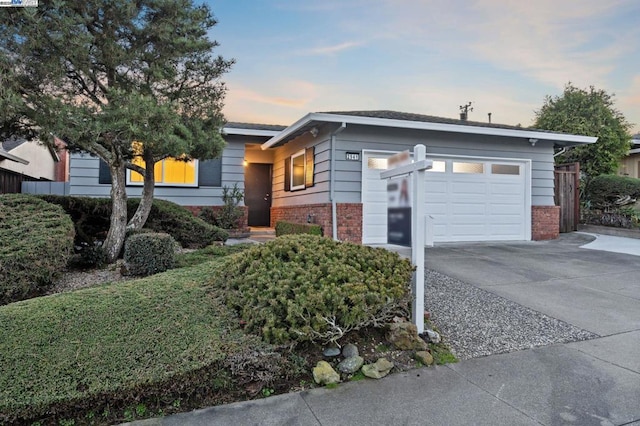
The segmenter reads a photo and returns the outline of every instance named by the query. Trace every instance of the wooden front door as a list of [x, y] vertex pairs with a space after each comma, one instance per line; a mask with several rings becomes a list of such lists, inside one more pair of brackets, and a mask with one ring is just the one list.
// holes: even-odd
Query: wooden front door
[[272, 164], [250, 163], [245, 168], [245, 204], [248, 208], [248, 226], [270, 226], [271, 189], [272, 175]]

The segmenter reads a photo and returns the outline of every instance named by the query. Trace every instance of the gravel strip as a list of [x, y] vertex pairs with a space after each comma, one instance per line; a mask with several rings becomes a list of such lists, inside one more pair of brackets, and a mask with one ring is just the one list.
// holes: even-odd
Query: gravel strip
[[592, 339], [600, 336], [533, 310], [474, 286], [431, 270], [426, 270], [425, 307], [431, 314], [432, 321], [437, 325], [444, 336], [445, 341], [459, 359], [467, 359], [520, 350], [557, 343], [562, 343]]

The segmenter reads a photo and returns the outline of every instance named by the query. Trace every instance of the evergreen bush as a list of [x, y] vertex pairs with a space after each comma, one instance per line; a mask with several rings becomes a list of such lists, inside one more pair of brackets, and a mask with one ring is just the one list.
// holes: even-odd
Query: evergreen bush
[[174, 267], [175, 263], [175, 253], [176, 241], [169, 234], [159, 233], [145, 233], [132, 234], [125, 242], [124, 257], [126, 272], [132, 275], [146, 276], [165, 271]]
[[[226, 241], [229, 233], [211, 225], [194, 216], [189, 210], [169, 201], [154, 199], [150, 214], [144, 228], [157, 232], [163, 232], [169, 234], [184, 247], [204, 247], [216, 241]], [[78, 253], [82, 254], [85, 249], [89, 251], [82, 256], [89, 260], [94, 258], [95, 247], [106, 237], [110, 224], [111, 200], [106, 198], [75, 197], [68, 196], [44, 195], [40, 197], [49, 202], [62, 206], [72, 219], [76, 230], [75, 246]], [[139, 204], [139, 199], [128, 199], [128, 218], [132, 217]]]
[[237, 310], [245, 322], [247, 330], [261, 335], [268, 343], [286, 343], [312, 341], [335, 342], [348, 332], [369, 326], [381, 326], [397, 315], [407, 314], [410, 298], [410, 282], [413, 268], [409, 261], [387, 250], [348, 243], [340, 243], [327, 238], [303, 234], [285, 236], [234, 255], [225, 260], [222, 276], [214, 281], [222, 284], [227, 304]]
[[323, 231], [321, 226], [316, 224], [300, 223], [295, 223], [283, 221], [277, 221], [275, 228], [276, 236], [286, 235], [293, 234], [309, 234], [314, 235], [321, 236], [323, 235]]
[[640, 179], [630, 177], [613, 175], [601, 175], [592, 179], [586, 189], [585, 196], [586, 200], [590, 203], [592, 207], [600, 208], [612, 204], [621, 196], [629, 196], [632, 198], [640, 199]]
[[74, 229], [72, 221], [62, 208], [45, 202], [36, 197], [22, 194], [0, 194], [0, 305], [43, 294], [58, 274], [66, 265], [73, 248]]

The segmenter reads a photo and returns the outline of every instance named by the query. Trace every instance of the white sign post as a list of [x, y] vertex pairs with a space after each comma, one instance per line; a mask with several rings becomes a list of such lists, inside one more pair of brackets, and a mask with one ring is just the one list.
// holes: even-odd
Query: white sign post
[[419, 333], [424, 333], [424, 300], [425, 278], [425, 267], [424, 263], [426, 222], [425, 213], [425, 170], [431, 169], [433, 164], [431, 160], [426, 160], [426, 146], [419, 144], [414, 147], [414, 162], [385, 171], [380, 174], [382, 179], [388, 179], [404, 175], [411, 175], [413, 193], [411, 198], [412, 226], [411, 238], [412, 262], [416, 268], [413, 278], [413, 288], [412, 319]]

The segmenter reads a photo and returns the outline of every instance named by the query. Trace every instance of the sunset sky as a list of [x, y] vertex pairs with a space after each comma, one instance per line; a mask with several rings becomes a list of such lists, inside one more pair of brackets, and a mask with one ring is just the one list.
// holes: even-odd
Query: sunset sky
[[351, 110], [385, 109], [457, 118], [460, 106], [472, 100], [474, 109], [468, 119], [485, 122], [490, 111], [493, 123], [532, 125], [535, 110], [540, 108], [546, 95], [560, 95], [567, 81], [584, 88], [591, 85], [615, 94], [617, 108], [634, 124], [632, 133], [640, 131], [640, 0], [366, 0], [206, 0], [219, 22], [210, 35], [221, 44], [215, 52], [238, 61], [224, 79], [229, 89], [224, 110], [227, 120], [288, 125], [309, 112]]

